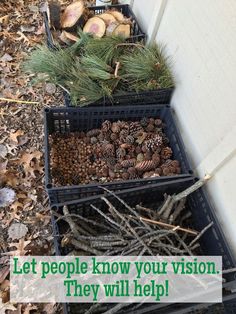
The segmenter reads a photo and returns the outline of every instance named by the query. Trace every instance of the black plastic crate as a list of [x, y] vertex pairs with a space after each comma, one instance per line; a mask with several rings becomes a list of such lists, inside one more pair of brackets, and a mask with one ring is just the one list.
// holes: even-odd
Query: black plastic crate
[[[130, 104], [130, 100], [132, 103], [132, 105], [137, 105], [145, 103], [150, 104], [150, 103], [163, 104], [169, 104], [173, 93], [174, 88], [168, 88], [164, 89], [154, 90], [139, 92], [140, 93], [132, 92], [126, 92], [114, 94], [112, 100], [106, 97], [103, 98], [89, 105], [90, 106], [100, 106], [119, 105]], [[130, 42], [146, 41], [146, 36], [140, 27], [134, 14], [130, 6], [128, 5], [112, 5], [110, 6], [100, 6], [90, 7], [90, 10], [92, 10], [97, 14], [103, 13], [106, 9], [113, 8], [117, 9], [121, 12], [127, 17], [131, 17], [133, 22], [132, 35], [128, 40]], [[46, 12], [43, 12], [44, 22], [45, 26], [46, 38], [47, 46], [52, 49], [55, 49], [55, 46], [53, 38], [52, 33], [49, 26], [48, 16]], [[70, 107], [74, 107], [71, 102], [70, 97], [67, 92], [64, 91], [65, 106]]]
[[74, 186], [58, 187], [52, 186], [52, 178], [50, 170], [50, 156], [49, 135], [56, 132], [61, 133], [66, 133], [78, 131], [86, 131], [91, 129], [100, 127], [103, 121], [108, 119], [112, 121], [121, 120], [130, 120], [135, 121], [145, 117], [158, 117], [162, 119], [165, 125], [164, 131], [169, 139], [173, 154], [174, 159], [179, 160], [182, 171], [182, 175], [159, 177], [148, 179], [141, 179], [108, 183], [99, 185], [105, 186], [113, 190], [132, 188], [142, 185], [160, 182], [190, 176], [192, 172], [182, 141], [181, 137], [175, 123], [173, 116], [172, 111], [168, 105], [141, 105], [137, 107], [128, 106], [85, 108], [76, 109], [74, 108], [59, 108], [45, 109], [45, 182], [51, 204], [58, 203], [80, 198], [86, 193], [96, 194], [101, 193], [101, 189], [98, 188], [96, 184], [80, 185]]
[[[193, 219], [193, 228], [200, 231], [211, 222], [215, 224], [204, 234], [200, 240], [202, 255], [222, 256], [223, 269], [233, 268], [236, 264], [235, 260], [226, 241], [216, 216], [214, 210], [208, 200], [203, 188], [201, 188], [187, 197], [186, 208], [191, 211]], [[224, 289], [223, 298], [224, 302], [221, 304], [165, 304], [144, 304], [135, 310], [130, 310], [127, 308], [118, 313], [140, 314], [145, 313], [175, 314], [190, 313], [196, 314], [204, 313], [209, 314], [226, 313], [233, 314], [236, 307], [236, 295]], [[162, 201], [163, 193], [171, 194], [180, 192], [187, 188], [194, 182], [193, 178], [191, 178], [169, 182], [136, 188], [115, 193], [132, 206], [140, 202], [147, 207]], [[72, 213], [78, 212], [85, 217], [91, 213], [91, 209], [90, 204], [94, 204], [101, 209], [105, 210], [99, 196], [67, 203], [69, 211]], [[60, 239], [64, 232], [65, 223], [61, 221], [57, 224], [52, 216], [56, 255], [65, 255], [69, 252], [60, 246]], [[228, 287], [232, 288], [235, 284], [236, 276], [236, 272], [224, 276], [227, 283], [223, 284], [224, 288]], [[76, 306], [78, 309], [78, 304], [68, 304], [65, 313], [76, 313]], [[52, 208], [61, 213], [63, 203]], [[116, 202], [114, 197], [106, 194], [106, 197], [110, 199], [114, 203]], [[125, 209], [117, 202], [118, 208], [121, 212]]]
[[[128, 4], [124, 4], [126, 5], [115, 5], [93, 6], [89, 7], [89, 10], [94, 12], [95, 15], [100, 14], [104, 12], [109, 9], [116, 9], [116, 10], [121, 12], [125, 17], [130, 18], [132, 22], [131, 29], [131, 35], [127, 40], [128, 42], [132, 42], [145, 41], [146, 39], [146, 35], [138, 23], [137, 19], [131, 8]], [[43, 12], [44, 21], [45, 27], [47, 44], [49, 48], [55, 48], [55, 46], [51, 30], [49, 26], [49, 21], [48, 17], [47, 12]]]
[[[147, 104], [169, 104], [174, 90], [174, 88], [168, 88], [164, 89], [154, 90], [139, 92], [140, 93], [132, 92], [127, 92], [114, 94], [112, 99], [105, 97], [95, 102], [88, 105], [88, 106], [93, 107], [99, 106], [124, 105], [130, 105], [132, 102], [132, 106], [141, 105], [144, 103]], [[64, 92], [64, 96], [65, 104], [68, 107], [75, 107], [77, 106], [73, 105], [67, 92]]]

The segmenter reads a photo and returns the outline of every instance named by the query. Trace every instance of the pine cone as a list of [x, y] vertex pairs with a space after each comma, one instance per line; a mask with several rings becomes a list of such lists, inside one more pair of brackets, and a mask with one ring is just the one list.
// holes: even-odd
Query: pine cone
[[108, 157], [104, 157], [104, 160], [109, 168], [113, 168], [116, 164], [116, 159], [114, 157], [110, 156]]
[[88, 131], [86, 135], [88, 136], [86, 137], [94, 137], [98, 136], [101, 132], [101, 130], [99, 129], [93, 129], [89, 131]]
[[112, 122], [111, 129], [113, 133], [119, 133], [120, 132], [120, 128], [119, 123], [115, 122], [113, 124]]
[[132, 135], [135, 139], [139, 134], [141, 132], [143, 132], [143, 128], [140, 123], [141, 122], [131, 122], [130, 125], [130, 135]]
[[160, 163], [161, 159], [159, 154], [158, 153], [154, 153], [152, 156], [152, 159], [156, 166], [158, 166]]
[[156, 167], [155, 168], [155, 163], [151, 160], [147, 160], [149, 161], [145, 161], [138, 163], [135, 167], [135, 169], [140, 172], [144, 172], [155, 169]]
[[80, 180], [80, 175], [78, 173], [74, 173], [71, 177], [71, 180], [72, 184], [77, 185], [79, 185], [81, 181]]
[[149, 123], [146, 128], [146, 131], [149, 132], [153, 132], [155, 128], [154, 124]]
[[125, 143], [132, 145], [133, 144], [135, 140], [133, 136], [132, 135], [128, 135], [124, 140]]
[[125, 142], [126, 139], [129, 134], [129, 131], [125, 129], [122, 129], [120, 132], [120, 140], [122, 143]]
[[169, 144], [169, 140], [167, 136], [166, 137], [165, 132], [164, 134], [162, 130], [160, 131], [158, 131], [158, 133], [162, 138], [163, 145], [167, 146]]
[[178, 168], [176, 167], [180, 167], [180, 164], [178, 160], [172, 160], [171, 162], [172, 166]]
[[111, 129], [111, 125], [112, 125], [110, 121], [109, 120], [105, 120], [102, 124], [101, 131], [102, 129], [102, 132], [106, 133], [107, 132]]
[[155, 119], [155, 123], [154, 123], [157, 127], [161, 127], [162, 125], [162, 120], [160, 119]]
[[145, 153], [144, 156], [144, 160], [152, 160], [152, 153], [149, 151]]
[[90, 142], [92, 145], [96, 144], [98, 141], [96, 137], [91, 137]]
[[146, 117], [143, 117], [140, 121], [140, 123], [142, 127], [146, 127], [148, 125], [149, 121], [150, 120]]
[[99, 142], [100, 142], [100, 143], [104, 141], [104, 136], [101, 132], [97, 137]]
[[122, 169], [123, 168], [121, 164], [120, 163], [116, 163], [116, 165], [114, 167], [114, 171], [116, 172], [120, 172]]
[[117, 121], [117, 123], [119, 127], [121, 130], [124, 129], [128, 130], [129, 128], [129, 126], [127, 122], [123, 121]]
[[121, 166], [124, 168], [127, 168], [135, 166], [136, 162], [136, 160], [134, 159], [127, 159], [129, 160], [124, 160], [121, 162]]
[[105, 157], [110, 157], [115, 155], [114, 145], [112, 144], [103, 144], [101, 148], [102, 155]]
[[149, 178], [158, 177], [161, 175], [155, 171], [149, 171], [151, 172], [146, 172], [143, 174], [143, 178]]
[[162, 137], [160, 135], [156, 134], [154, 137], [146, 141], [145, 140], [145, 145], [147, 149], [148, 150], [152, 150], [153, 152], [162, 145]]
[[123, 172], [125, 173], [121, 173], [123, 174], [121, 175], [123, 180], [128, 180], [130, 176], [128, 172]]
[[116, 155], [118, 159], [123, 159], [121, 158], [125, 157], [126, 153], [126, 150], [123, 148], [119, 147], [116, 151]]
[[164, 167], [168, 167], [169, 171], [169, 173], [174, 174], [180, 174], [181, 172], [180, 164], [179, 161], [175, 160], [172, 160], [168, 159], [163, 165]]
[[112, 142], [115, 142], [118, 138], [118, 134], [114, 133], [111, 133], [110, 138]]
[[142, 152], [142, 150], [140, 146], [137, 146], [135, 149], [135, 153], [138, 154]]
[[155, 123], [155, 119], [153, 118], [149, 118], [149, 123], [154, 125]]
[[129, 167], [127, 171], [129, 173], [130, 179], [138, 179], [139, 178], [137, 172], [137, 170], [133, 167]]
[[167, 146], [168, 147], [164, 147], [161, 151], [161, 158], [165, 160], [171, 158], [172, 154], [172, 150], [171, 148]]

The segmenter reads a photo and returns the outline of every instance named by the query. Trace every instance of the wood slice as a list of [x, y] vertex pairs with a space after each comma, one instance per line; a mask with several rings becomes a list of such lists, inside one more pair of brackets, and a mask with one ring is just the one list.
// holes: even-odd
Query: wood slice
[[111, 10], [106, 13], [108, 13], [114, 16], [117, 21], [122, 22], [123, 22], [124, 18], [125, 19], [124, 15], [120, 12], [115, 10]]
[[67, 44], [70, 44], [72, 42], [76, 42], [80, 39], [78, 37], [68, 32], [67, 33], [64, 29], [59, 37], [59, 39], [63, 42]]
[[116, 22], [116, 18], [111, 14], [107, 13], [102, 13], [104, 14], [100, 14], [99, 17], [99, 18], [103, 19], [103, 20], [107, 26], [111, 24], [112, 22]]
[[129, 38], [131, 34], [131, 28], [129, 24], [121, 24], [119, 25], [115, 28], [115, 29], [113, 33], [113, 35], [120, 36], [125, 38]]
[[117, 21], [115, 22], [109, 23], [111, 24], [107, 27], [106, 31], [106, 35], [108, 36], [112, 36], [115, 30], [119, 25], [119, 22]]
[[70, 28], [74, 26], [80, 18], [82, 15], [84, 11], [84, 5], [83, 1], [78, 1], [74, 2], [68, 6], [66, 8], [62, 16], [61, 21], [62, 28]]
[[90, 18], [85, 25], [83, 29], [83, 32], [86, 33], [90, 33], [97, 37], [102, 38], [105, 33], [106, 29], [106, 25], [104, 21], [104, 20], [97, 16], [93, 16], [95, 17]]

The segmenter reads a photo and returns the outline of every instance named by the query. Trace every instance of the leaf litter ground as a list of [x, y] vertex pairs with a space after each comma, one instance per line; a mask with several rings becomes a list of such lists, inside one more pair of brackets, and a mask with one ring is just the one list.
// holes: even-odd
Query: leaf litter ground
[[[0, 12], [0, 133], [0, 189], [2, 193], [1, 205], [8, 205], [0, 207], [0, 313], [16, 313], [20, 314], [39, 313], [60, 313], [60, 306], [52, 304], [10, 304], [9, 299], [9, 256], [18, 255], [52, 255], [54, 252], [48, 200], [44, 187], [43, 140], [43, 109], [48, 106], [63, 105], [62, 93], [55, 86], [44, 84], [39, 84], [35, 86], [31, 84], [33, 77], [26, 76], [21, 70], [22, 61], [35, 46], [45, 40], [43, 21], [39, 9], [39, 1], [1, 1]], [[11, 102], [7, 104], [2, 98], [8, 98], [20, 101], [34, 101], [39, 104], [28, 104]], [[10, 192], [15, 191], [13, 199]]]

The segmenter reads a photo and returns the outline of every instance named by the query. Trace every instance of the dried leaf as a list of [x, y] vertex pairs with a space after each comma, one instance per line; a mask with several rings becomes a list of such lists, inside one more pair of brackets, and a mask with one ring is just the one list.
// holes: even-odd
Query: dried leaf
[[8, 160], [5, 161], [0, 163], [0, 173], [2, 173], [2, 174], [6, 172], [6, 168], [8, 163]]
[[34, 32], [35, 31], [35, 27], [33, 26], [25, 25], [21, 25], [20, 29], [22, 33], [27, 32]]
[[30, 311], [39, 309], [37, 307], [37, 306], [29, 304], [28, 304], [25, 309], [23, 313], [24, 314], [30, 314]]
[[36, 151], [32, 153], [27, 153], [23, 154], [20, 160], [20, 163], [22, 163], [24, 168], [24, 170], [27, 176], [30, 176], [34, 178], [36, 177], [35, 175], [35, 171], [38, 171], [40, 174], [43, 170], [43, 167], [39, 165], [40, 159], [42, 156], [42, 152], [38, 151]]
[[35, 13], [39, 12], [39, 10], [38, 6], [34, 5], [28, 5], [28, 7], [30, 11]]
[[9, 137], [11, 141], [18, 144], [18, 137], [22, 136], [23, 134], [24, 136], [24, 131], [20, 130], [18, 130], [15, 132], [10, 133]]
[[51, 303], [47, 304], [45, 304], [43, 309], [45, 313], [50, 314], [55, 314], [56, 312], [55, 304]]
[[40, 160], [40, 159], [42, 156], [42, 152], [38, 151], [36, 151], [32, 153], [27, 153], [23, 154], [21, 158], [21, 162], [26, 164], [29, 165], [30, 165], [31, 161], [35, 158], [36, 160]]
[[7, 53], [6, 53], [0, 58], [0, 62], [9, 62], [13, 60], [13, 58], [11, 57], [12, 56]]
[[5, 266], [0, 269], [0, 284], [2, 284], [7, 276], [8, 276], [10, 270], [9, 265]]
[[8, 232], [8, 237], [12, 239], [12, 240], [19, 239], [23, 237], [27, 234], [28, 230], [28, 229], [24, 224], [20, 223], [14, 223], [9, 227]]
[[17, 310], [10, 302], [4, 303], [2, 303], [2, 299], [0, 297], [0, 312], [1, 314], [6, 313], [7, 310], [13, 310], [13, 311]]
[[17, 250], [8, 252], [6, 253], [2, 253], [5, 255], [16, 256], [20, 255], [18, 256], [23, 256], [29, 251], [25, 250], [25, 247], [31, 242], [30, 240], [26, 241], [24, 239], [20, 239], [18, 243], [11, 243], [10, 242], [9, 247], [16, 247], [17, 249]]
[[9, 188], [4, 188], [0, 189], [0, 207], [4, 207], [10, 204], [14, 201], [16, 195], [14, 190], [13, 190]]
[[47, 83], [45, 86], [45, 90], [47, 93], [52, 95], [53, 94], [56, 92], [56, 85], [52, 83]]
[[10, 289], [10, 281], [6, 279], [1, 283], [0, 288], [1, 291], [5, 291]]
[[0, 156], [1, 158], [5, 158], [8, 152], [8, 151], [5, 145], [1, 144], [0, 145]]
[[0, 17], [0, 23], [3, 24], [7, 24], [9, 20], [9, 15], [5, 15], [5, 16]]

